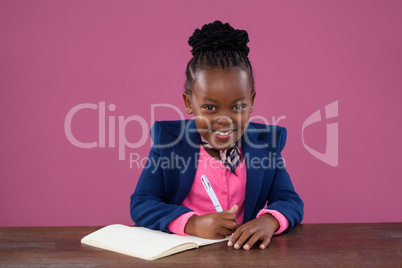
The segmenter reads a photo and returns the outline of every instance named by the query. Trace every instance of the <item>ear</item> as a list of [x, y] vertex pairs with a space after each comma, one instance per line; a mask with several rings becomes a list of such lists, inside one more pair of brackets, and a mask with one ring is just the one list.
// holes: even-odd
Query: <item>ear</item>
[[254, 91], [250, 94], [252, 94], [251, 97], [251, 102], [250, 113], [253, 112], [254, 108], [253, 109], [254, 105], [254, 100], [256, 95], [256, 91]]
[[191, 100], [190, 95], [186, 92], [184, 92], [183, 95], [184, 104], [186, 109], [186, 111], [188, 114], [192, 114], [193, 113], [192, 110]]

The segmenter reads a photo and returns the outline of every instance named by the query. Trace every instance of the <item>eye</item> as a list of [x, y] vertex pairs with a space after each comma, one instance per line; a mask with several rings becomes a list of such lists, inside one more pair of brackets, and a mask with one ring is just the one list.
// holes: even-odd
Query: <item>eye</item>
[[208, 110], [206, 111], [211, 111], [215, 110], [215, 107], [212, 105], [206, 105], [202, 107], [204, 108], [202, 109]]
[[245, 108], [247, 106], [245, 105], [236, 105], [235, 107], [234, 105], [234, 110], [240, 110]]

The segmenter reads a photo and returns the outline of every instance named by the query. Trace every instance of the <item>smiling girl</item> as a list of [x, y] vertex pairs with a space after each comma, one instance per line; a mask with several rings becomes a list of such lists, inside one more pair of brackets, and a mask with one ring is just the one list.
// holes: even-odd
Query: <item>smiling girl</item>
[[[136, 224], [149, 228], [182, 235], [193, 235], [205, 238], [217, 239], [232, 235], [227, 245], [237, 249], [242, 248], [248, 251], [258, 240], [262, 241], [259, 246], [262, 250], [267, 247], [273, 235], [288, 231], [303, 220], [303, 202], [295, 191], [284, 165], [281, 153], [286, 141], [286, 129], [278, 126], [271, 126], [249, 122], [256, 94], [252, 69], [248, 56], [248, 33], [243, 30], [236, 30], [227, 23], [216, 21], [195, 30], [189, 41], [193, 57], [188, 63], [186, 73], [186, 86], [183, 95], [186, 112], [194, 115], [194, 119], [186, 120], [156, 122], [150, 131], [154, 143], [151, 149], [147, 163], [140, 177], [135, 191], [131, 197], [131, 217]], [[203, 184], [201, 176], [207, 177], [223, 211], [218, 213]], [[158, 166], [158, 159], [171, 159], [171, 155], [180, 160], [167, 166]], [[185, 167], [180, 165], [181, 161], [190, 163]]]

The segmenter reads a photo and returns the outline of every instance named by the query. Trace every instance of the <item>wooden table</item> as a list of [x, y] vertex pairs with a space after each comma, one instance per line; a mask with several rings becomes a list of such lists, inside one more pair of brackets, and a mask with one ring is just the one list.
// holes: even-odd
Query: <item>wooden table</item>
[[156, 266], [167, 267], [185, 266], [189, 268], [203, 266], [281, 266], [285, 267], [292, 266], [308, 267], [313, 265], [319, 267], [325, 266], [344, 267], [356, 266], [361, 267], [373, 266], [384, 267], [402, 267], [402, 223], [367, 223], [363, 224], [303, 224], [296, 227], [289, 233], [275, 236], [266, 250], [260, 250], [255, 246], [250, 251], [238, 250], [227, 247], [225, 242], [211, 245], [183, 252], [153, 261], [147, 261], [81, 244], [79, 239], [101, 227], [0, 227], [0, 266], [4, 267], [23, 266], [31, 267], [44, 266], [61, 266], [65, 267], [80, 266], [90, 267], [99, 266]]

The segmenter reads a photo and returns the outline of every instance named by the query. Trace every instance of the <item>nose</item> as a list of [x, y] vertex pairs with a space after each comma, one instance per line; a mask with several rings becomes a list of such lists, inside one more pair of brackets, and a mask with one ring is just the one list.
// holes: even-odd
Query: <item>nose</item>
[[220, 115], [216, 117], [215, 118], [215, 122], [221, 125], [225, 125], [223, 126], [229, 125], [233, 123], [233, 121], [229, 116], [225, 115]]

